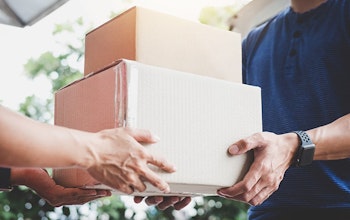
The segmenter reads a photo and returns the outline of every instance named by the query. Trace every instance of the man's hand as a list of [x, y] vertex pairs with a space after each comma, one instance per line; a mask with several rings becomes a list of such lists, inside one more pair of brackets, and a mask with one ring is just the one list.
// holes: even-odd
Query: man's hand
[[158, 140], [149, 131], [140, 129], [124, 128], [115, 128], [117, 129], [104, 130], [96, 134], [98, 137], [96, 142], [90, 148], [90, 154], [93, 159], [94, 157], [93, 163], [87, 167], [87, 170], [95, 179], [104, 184], [128, 194], [133, 193], [134, 189], [142, 193], [146, 188], [144, 182], [147, 181], [159, 189], [164, 192], [169, 192], [169, 185], [156, 174], [147, 164], [151, 164], [167, 172], [175, 172], [175, 167], [166, 161], [151, 154], [138, 142], [149, 143], [154, 143]]
[[[187, 206], [191, 201], [191, 198], [189, 197], [185, 197], [169, 196], [165, 197], [159, 196], [152, 196], [145, 198], [145, 199], [146, 204], [150, 206], [153, 205], [157, 206], [160, 210], [164, 210], [172, 206], [177, 210], [180, 210]], [[141, 203], [144, 198], [142, 197], [134, 197], [134, 202], [137, 203]]]
[[219, 189], [218, 194], [226, 198], [240, 201], [248, 203], [254, 206], [258, 205], [265, 201], [271, 194], [277, 190], [283, 178], [286, 171], [291, 164], [294, 155], [295, 155], [298, 145], [298, 138], [296, 134], [290, 133], [279, 135], [267, 132], [262, 132], [241, 140], [235, 143], [229, 147], [228, 152], [232, 155], [242, 154], [250, 150], [254, 150], [254, 161], [244, 179], [231, 187]]
[[11, 168], [11, 183], [14, 185], [24, 185], [30, 188], [35, 191], [38, 195], [44, 199], [51, 205], [56, 207], [64, 205], [83, 204], [93, 200], [111, 195], [111, 192], [106, 190], [96, 190], [90, 189], [86, 190], [75, 188], [65, 188], [55, 183], [45, 170], [38, 168]]

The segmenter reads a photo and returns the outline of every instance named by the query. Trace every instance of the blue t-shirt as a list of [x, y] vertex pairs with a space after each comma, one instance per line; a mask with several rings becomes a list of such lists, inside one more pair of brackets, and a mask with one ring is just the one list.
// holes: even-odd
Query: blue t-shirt
[[[243, 78], [245, 83], [261, 87], [263, 108], [263, 130], [278, 133], [284, 133], [296, 130], [306, 130], [327, 124], [344, 115], [350, 113], [350, 0], [329, 0], [317, 8], [302, 14], [295, 13], [292, 9], [288, 8], [266, 23], [251, 32], [243, 42]], [[309, 166], [301, 168], [289, 168], [278, 190], [260, 206], [252, 207], [252, 211], [274, 210], [286, 208], [350, 208], [350, 158], [333, 161], [315, 161]]]

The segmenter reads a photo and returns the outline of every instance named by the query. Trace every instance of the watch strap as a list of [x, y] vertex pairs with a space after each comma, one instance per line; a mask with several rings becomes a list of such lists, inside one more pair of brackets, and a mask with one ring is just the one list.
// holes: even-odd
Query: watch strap
[[6, 168], [0, 167], [0, 191], [11, 191], [12, 189], [10, 178], [11, 176], [11, 170], [10, 168]]
[[310, 137], [309, 136], [305, 131], [292, 131], [295, 133], [299, 136], [301, 143], [301, 145], [306, 145], [313, 144]]
[[300, 167], [311, 164], [312, 163], [315, 146], [312, 141], [308, 134], [304, 131], [298, 130], [300, 131], [294, 131], [292, 132], [297, 134], [300, 141], [301, 142], [298, 148], [293, 164], [296, 167]]

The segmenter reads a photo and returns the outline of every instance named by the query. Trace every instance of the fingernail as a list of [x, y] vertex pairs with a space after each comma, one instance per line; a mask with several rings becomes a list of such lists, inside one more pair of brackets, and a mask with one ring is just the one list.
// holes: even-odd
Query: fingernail
[[157, 135], [152, 135], [153, 140], [156, 142], [160, 141], [160, 137]]
[[176, 166], [171, 167], [173, 168], [173, 172], [176, 172], [177, 169]]
[[223, 192], [219, 190], [218, 189], [217, 194], [224, 197], [227, 197], [227, 194], [223, 193]]
[[168, 186], [163, 190], [165, 194], [166, 193], [169, 193], [170, 191], [170, 187]]
[[105, 194], [104, 191], [97, 190], [96, 193], [97, 196], [101, 196]]
[[232, 154], [237, 154], [239, 151], [239, 149], [237, 145], [231, 145], [229, 148], [229, 153]]
[[98, 195], [101, 196], [107, 196], [109, 194], [108, 191], [98, 191]]
[[159, 197], [155, 197], [155, 201], [157, 204], [163, 201], [163, 198]]
[[171, 200], [172, 203], [176, 203], [180, 201], [180, 198], [178, 197], [172, 197]]

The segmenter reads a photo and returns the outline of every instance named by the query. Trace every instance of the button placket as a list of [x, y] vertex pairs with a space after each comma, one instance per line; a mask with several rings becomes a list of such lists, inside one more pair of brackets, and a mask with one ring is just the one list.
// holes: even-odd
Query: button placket
[[298, 39], [299, 38], [301, 37], [301, 31], [297, 30], [295, 32], [294, 30], [292, 41], [292, 45], [291, 49], [292, 48], [289, 53], [289, 56], [293, 57], [297, 55], [297, 51], [296, 48], [295, 50]]
[[290, 38], [291, 41], [290, 46], [289, 53], [288, 51], [287, 57], [286, 68], [287, 72], [291, 72], [292, 73], [296, 67], [296, 60], [298, 55], [298, 51], [297, 48], [299, 48], [300, 39], [302, 35], [302, 27], [304, 23], [304, 19], [303, 21], [302, 17], [299, 17], [297, 18], [296, 19], [293, 28], [293, 29], [291, 32], [292, 36]]

